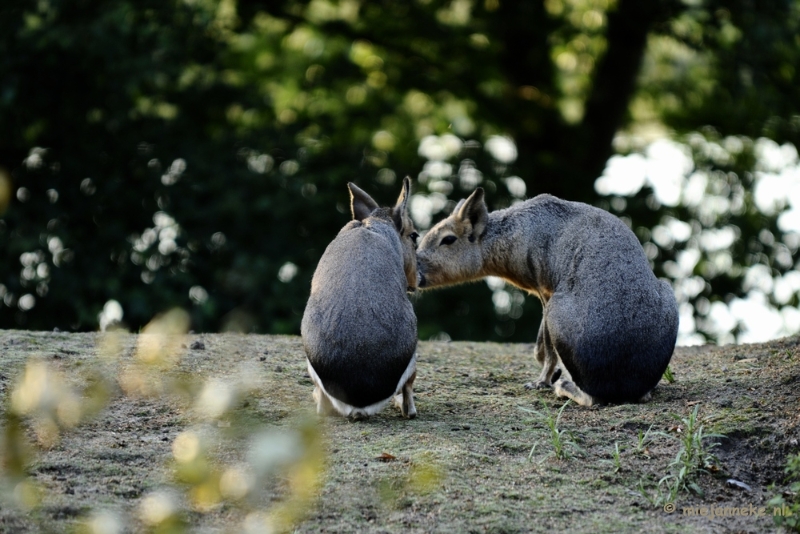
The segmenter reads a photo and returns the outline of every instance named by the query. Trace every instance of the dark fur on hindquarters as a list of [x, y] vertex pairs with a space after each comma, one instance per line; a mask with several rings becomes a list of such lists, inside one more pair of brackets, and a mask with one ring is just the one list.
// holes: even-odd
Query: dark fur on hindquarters
[[410, 179], [406, 178], [395, 208], [380, 208], [370, 196], [353, 184], [349, 184], [353, 220], [344, 227], [323, 253], [313, 277], [311, 291], [301, 325], [301, 333], [308, 362], [308, 371], [315, 384], [314, 396], [319, 414], [336, 413], [356, 419], [375, 414], [397, 395], [401, 396], [400, 408], [403, 415], [412, 419], [416, 414], [412, 386], [415, 378], [417, 334], [415, 313], [405, 291], [416, 288], [415, 230], [406, 210], [410, 191]]
[[[609, 213], [589, 205], [541, 195], [503, 210], [488, 213], [482, 188], [478, 188], [469, 198], [459, 203], [451, 215], [436, 225], [426, 234], [417, 251], [420, 288], [426, 288], [478, 280], [487, 276], [497, 276], [539, 298], [543, 305], [543, 318], [538, 332], [535, 358], [543, 367], [534, 387], [553, 387], [557, 395], [570, 397], [580, 404], [635, 402], [645, 399], [659, 381], [671, 359], [677, 337], [678, 313], [676, 300], [669, 284], [655, 277], [638, 239], [624, 223]], [[557, 368], [563, 372], [556, 380]]]

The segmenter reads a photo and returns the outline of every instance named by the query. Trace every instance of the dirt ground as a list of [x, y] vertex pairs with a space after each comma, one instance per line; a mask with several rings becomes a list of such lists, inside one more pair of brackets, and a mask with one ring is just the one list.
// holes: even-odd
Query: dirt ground
[[[671, 363], [674, 383], [662, 381], [649, 403], [583, 408], [570, 404], [564, 409], [558, 428], [570, 443], [568, 459], [556, 459], [547, 419], [564, 404], [549, 391], [524, 389], [539, 371], [530, 345], [462, 342], [420, 342], [416, 388], [417, 419], [403, 420], [393, 405], [364, 422], [330, 418], [318, 422], [327, 459], [320, 490], [295, 532], [776, 532], [770, 507], [763, 516], [708, 517], [700, 515], [701, 507], [757, 509], [787, 487], [783, 472], [787, 454], [800, 452], [798, 384], [800, 377], [800, 338], [789, 338], [759, 345], [678, 348]], [[93, 510], [111, 510], [124, 521], [124, 532], [146, 532], [137, 511], [144, 496], [159, 488], [174, 487], [173, 443], [177, 435], [196, 423], [186, 404], [169, 395], [148, 398], [124, 394], [119, 390], [99, 415], [64, 434], [52, 448], [41, 450], [27, 471], [43, 491], [41, 505], [26, 512], [0, 502], [0, 532], [66, 532]], [[313, 405], [300, 338], [236, 334], [190, 335], [181, 346], [180, 361], [170, 374], [194, 377], [233, 377], [246, 369], [256, 386], [236, 410], [254, 428], [288, 429]], [[0, 390], [7, 410], [9, 392], [29, 359], [35, 358], [61, 370], [77, 384], [98, 358], [99, 334], [0, 331]], [[647, 501], [639, 490], [640, 485], [652, 493], [678, 451], [678, 441], [670, 437], [682, 425], [672, 416], [687, 417], [697, 405], [705, 431], [726, 435], [719, 440], [717, 471], [695, 479], [704, 496], [681, 492], [672, 513]], [[190, 532], [241, 532], [242, 508], [226, 504], [187, 513]], [[211, 454], [222, 464], [242, 457], [246, 436], [221, 436]], [[137, 335], [124, 335], [112, 372], [119, 373], [132, 366]], [[288, 485], [279, 478], [263, 496], [267, 504], [280, 502]], [[637, 446], [640, 435], [650, 429], [644, 448]], [[223, 435], [227, 424], [220, 420], [217, 429]]]

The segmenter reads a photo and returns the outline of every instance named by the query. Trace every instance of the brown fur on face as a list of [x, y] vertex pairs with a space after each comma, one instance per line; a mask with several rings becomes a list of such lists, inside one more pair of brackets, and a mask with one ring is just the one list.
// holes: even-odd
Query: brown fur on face
[[424, 237], [417, 250], [417, 258], [419, 277], [419, 287], [426, 288], [456, 284], [476, 280], [482, 277], [483, 263], [482, 238], [485, 232], [488, 213], [484, 199], [484, 192], [482, 188], [477, 188], [468, 199], [460, 201], [450, 216], [436, 224]]
[[401, 242], [403, 247], [404, 269], [408, 284], [409, 291], [416, 291], [418, 281], [416, 251], [416, 240], [418, 236], [413, 222], [408, 212], [408, 201], [410, 197], [410, 191], [411, 181], [409, 177], [403, 179], [403, 187], [393, 210], [393, 219], [401, 237]]
[[[418, 235], [408, 212], [408, 201], [410, 197], [411, 178], [407, 177], [403, 180], [402, 188], [395, 206], [391, 209], [393, 222], [400, 235], [403, 253], [404, 271], [407, 279], [408, 291], [416, 291], [418, 281], [416, 253], [416, 239]], [[374, 210], [379, 208], [378, 204], [365, 192], [354, 184], [348, 183], [351, 196], [351, 210], [354, 220], [364, 221]]]

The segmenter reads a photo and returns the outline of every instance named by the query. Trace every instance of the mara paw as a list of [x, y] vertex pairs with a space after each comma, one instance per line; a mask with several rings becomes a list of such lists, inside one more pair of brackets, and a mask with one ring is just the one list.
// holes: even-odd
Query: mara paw
[[558, 397], [566, 397], [572, 400], [578, 404], [585, 407], [589, 407], [595, 404], [595, 399], [583, 391], [572, 381], [562, 379], [554, 384], [554, 388], [555, 392]]
[[548, 389], [552, 388], [552, 385], [543, 380], [538, 380], [535, 382], [529, 382], [524, 385], [525, 389], [529, 390], [542, 389]]

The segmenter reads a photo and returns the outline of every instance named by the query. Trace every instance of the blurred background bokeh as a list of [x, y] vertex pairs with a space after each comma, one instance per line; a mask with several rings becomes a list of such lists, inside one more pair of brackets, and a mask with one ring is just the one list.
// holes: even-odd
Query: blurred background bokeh
[[[672, 282], [680, 305], [680, 343], [760, 341], [800, 331], [798, 249], [800, 242], [800, 1], [700, 0], [275, 0], [264, 1], [204, 0], [155, 1], [3, 0], [0, 21], [0, 328], [98, 330], [119, 321], [137, 331], [157, 313], [176, 306], [189, 310], [193, 330], [297, 334], [313, 271], [323, 250], [350, 217], [346, 183], [353, 180], [384, 205], [394, 202], [403, 176], [413, 177], [412, 217], [425, 230], [480, 184], [493, 210], [544, 192], [597, 205], [623, 218], [640, 239], [657, 275]], [[534, 341], [541, 311], [539, 302], [494, 278], [477, 284], [428, 292], [415, 298], [421, 339]]]

